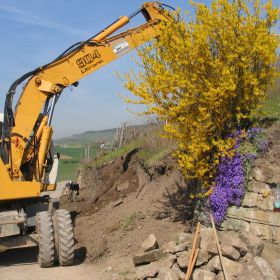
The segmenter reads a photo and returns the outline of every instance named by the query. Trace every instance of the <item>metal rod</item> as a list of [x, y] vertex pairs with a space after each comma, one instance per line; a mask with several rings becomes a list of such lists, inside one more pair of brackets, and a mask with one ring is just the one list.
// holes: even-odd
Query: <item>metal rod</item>
[[50, 126], [52, 119], [54, 110], [55, 102], [56, 97], [54, 96], [52, 99], [50, 111], [48, 121], [47, 125], [48, 123], [48, 126]]

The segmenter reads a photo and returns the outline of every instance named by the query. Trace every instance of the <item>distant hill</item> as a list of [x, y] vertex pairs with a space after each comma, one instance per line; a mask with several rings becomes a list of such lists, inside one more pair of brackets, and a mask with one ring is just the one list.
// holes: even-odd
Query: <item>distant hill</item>
[[[55, 145], [64, 146], [74, 146], [78, 147], [88, 145], [92, 145], [96, 144], [99, 146], [103, 140], [107, 144], [113, 144], [113, 142], [117, 132], [117, 127], [112, 129], [101, 130], [95, 131], [87, 131], [83, 133], [61, 138], [53, 141]], [[145, 133], [149, 133], [149, 130], [154, 127], [160, 125], [159, 123], [153, 123], [155, 124], [149, 123], [151, 124], [130, 125], [125, 127], [124, 137], [126, 141], [132, 140], [138, 132], [138, 135]]]
[[54, 141], [55, 145], [66, 146], [82, 146], [91, 144], [100, 143], [101, 141], [105, 141], [107, 143], [112, 143], [117, 129], [115, 128], [113, 129], [102, 130], [96, 131], [87, 131], [83, 133], [61, 138]]

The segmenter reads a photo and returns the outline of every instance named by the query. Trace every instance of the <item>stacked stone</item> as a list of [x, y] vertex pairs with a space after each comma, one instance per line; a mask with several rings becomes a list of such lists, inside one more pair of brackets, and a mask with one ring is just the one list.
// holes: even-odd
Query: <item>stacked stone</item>
[[[146, 279], [169, 280], [184, 280], [188, 266], [191, 250], [193, 235], [188, 233], [178, 233], [176, 241], [172, 241], [166, 244], [159, 250], [155, 235], [151, 235], [143, 242], [141, 252], [132, 258], [136, 267], [136, 278], [140, 280]], [[263, 279], [268, 280], [277, 280], [276, 275], [268, 264], [260, 255], [264, 246], [263, 240], [249, 233], [238, 234], [234, 232], [219, 232], [219, 238], [221, 242], [222, 255], [229, 279], [234, 279], [245, 280], [249, 279], [259, 280]], [[223, 280], [224, 278], [212, 228], [202, 229], [199, 254], [195, 264], [191, 279], [196, 280]]]
[[[262, 239], [276, 243], [280, 243], [280, 212], [274, 212], [274, 207], [273, 203], [274, 201], [273, 188], [276, 184], [280, 184], [280, 173], [278, 174], [274, 172], [265, 172], [260, 168], [255, 168], [253, 171], [251, 180], [249, 182], [244, 198], [240, 207], [231, 206], [228, 210], [227, 216], [220, 229], [231, 230], [242, 232], [251, 232]], [[266, 170], [269, 167], [265, 166]], [[275, 174], [278, 176], [271, 176]]]

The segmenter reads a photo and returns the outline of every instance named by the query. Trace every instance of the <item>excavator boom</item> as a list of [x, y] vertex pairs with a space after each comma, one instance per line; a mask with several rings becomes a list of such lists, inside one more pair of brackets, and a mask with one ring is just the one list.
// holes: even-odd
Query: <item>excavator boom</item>
[[[85, 41], [74, 45], [50, 63], [26, 74], [14, 82], [7, 94], [4, 115], [4, 120], [2, 133], [1, 152], [2, 162], [0, 168], [0, 172], [7, 172], [12, 182], [0, 190], [0, 201], [17, 197], [30, 197], [30, 191], [26, 192], [22, 191], [20, 195], [16, 195], [17, 191], [10, 191], [10, 185], [15, 181], [26, 181], [30, 182], [30, 188], [34, 190], [32, 196], [39, 196], [38, 187], [31, 186], [35, 182], [41, 183], [40, 190], [47, 190], [53, 189], [54, 185], [45, 180], [48, 154], [51, 146], [52, 127], [51, 122], [55, 104], [64, 89], [70, 86], [77, 86], [79, 80], [146, 42], [159, 35], [160, 23], [172, 18], [170, 14], [159, 2], [145, 2], [141, 8], [130, 16], [123, 16], [96, 35]], [[146, 23], [118, 34], [113, 34], [130, 21], [137, 13], [142, 13], [146, 19]], [[22, 92], [13, 112], [12, 101], [18, 85], [25, 79], [29, 79]]]
[[[172, 16], [157, 2], [146, 2], [133, 15], [122, 17], [94, 36], [85, 41], [74, 44], [54, 60], [47, 64], [25, 74], [12, 84], [6, 96], [4, 112], [4, 121], [0, 123], [2, 127], [0, 149], [0, 251], [16, 247], [39, 246], [38, 262], [41, 267], [51, 267], [57, 259], [61, 265], [69, 265], [73, 263], [74, 257], [74, 241], [73, 228], [70, 214], [68, 210], [59, 209], [59, 199], [50, 196], [49, 192], [56, 189], [56, 176], [58, 165], [58, 158], [53, 151], [51, 123], [55, 106], [64, 89], [68, 87], [77, 86], [79, 80], [146, 42], [159, 35], [161, 22], [171, 20]], [[146, 23], [118, 34], [114, 33], [127, 24], [137, 13], [142, 13], [146, 19]], [[13, 98], [19, 85], [25, 81], [25, 85], [16, 104], [13, 109]]]

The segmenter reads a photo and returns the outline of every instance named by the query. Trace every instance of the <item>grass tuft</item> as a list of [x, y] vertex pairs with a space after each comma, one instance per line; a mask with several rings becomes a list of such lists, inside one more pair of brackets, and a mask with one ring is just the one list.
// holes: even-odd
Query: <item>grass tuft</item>
[[135, 212], [131, 214], [123, 220], [122, 225], [123, 228], [125, 229], [129, 226], [133, 224], [137, 216]]

